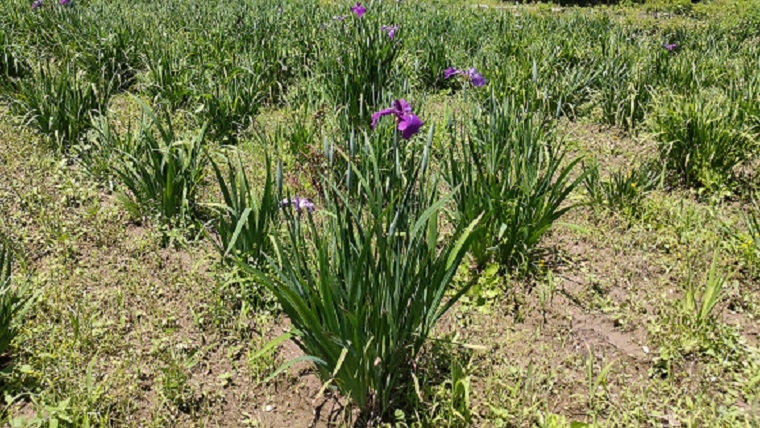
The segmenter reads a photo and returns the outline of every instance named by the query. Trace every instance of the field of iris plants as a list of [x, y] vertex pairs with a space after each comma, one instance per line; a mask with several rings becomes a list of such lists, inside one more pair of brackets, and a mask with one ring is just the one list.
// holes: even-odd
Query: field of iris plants
[[760, 108], [760, 0], [650, 1], [610, 5], [477, 3], [460, 0], [373, 0], [362, 4], [340, 0], [132, 0], [11, 0], [0, 3], [0, 393], [0, 425], [12, 427], [365, 427], [760, 427]]

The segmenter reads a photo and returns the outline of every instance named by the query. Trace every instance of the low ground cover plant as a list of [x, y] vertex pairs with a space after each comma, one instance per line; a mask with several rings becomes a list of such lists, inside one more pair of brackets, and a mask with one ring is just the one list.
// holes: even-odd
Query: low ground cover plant
[[15, 287], [12, 281], [13, 253], [10, 247], [3, 237], [0, 237], [0, 355], [3, 355], [10, 350], [10, 346], [18, 334], [21, 319], [31, 303], [31, 300], [27, 289]]
[[602, 207], [622, 212], [628, 215], [634, 215], [638, 212], [641, 203], [646, 194], [654, 189], [661, 183], [662, 173], [653, 162], [648, 162], [636, 168], [630, 169], [628, 171], [620, 170], [613, 171], [607, 179], [600, 178], [600, 165], [596, 160], [592, 160], [591, 164], [585, 167], [586, 175], [583, 182], [591, 204], [596, 207]]

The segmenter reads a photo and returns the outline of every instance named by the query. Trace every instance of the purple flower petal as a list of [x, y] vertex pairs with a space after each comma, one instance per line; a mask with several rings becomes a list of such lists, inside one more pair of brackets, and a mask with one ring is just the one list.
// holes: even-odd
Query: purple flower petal
[[32, 3], [32, 8], [35, 9], [39, 7], [43, 4], [43, 0], [37, 0]]
[[293, 205], [297, 211], [300, 211], [306, 209], [309, 211], [314, 211], [315, 204], [308, 200], [308, 198], [301, 198], [297, 197], [283, 199], [279, 204], [283, 207], [289, 205]]
[[402, 131], [402, 137], [407, 139], [414, 135], [424, 123], [421, 119], [412, 113], [411, 105], [404, 99], [396, 99], [393, 103], [391, 108], [383, 109], [373, 114], [372, 119], [372, 128], [374, 129], [380, 117], [391, 114], [396, 116], [398, 125], [398, 130]]
[[477, 68], [472, 67], [466, 70], [457, 69], [454, 67], [448, 67], [444, 72], [444, 77], [448, 78], [453, 76], [459, 74], [463, 75], [468, 81], [469, 79], [474, 86], [479, 87], [485, 85], [487, 81], [478, 71]]
[[397, 109], [393, 108], [387, 108], [374, 113], [372, 116], [372, 120], [371, 127], [373, 129], [375, 128], [378, 121], [382, 116], [393, 114], [398, 114], [398, 113]]
[[360, 3], [362, 2], [359, 2], [355, 4], [355, 5], [351, 7], [351, 11], [355, 13], [358, 17], [362, 17], [365, 12], [366, 14], [367, 9]]
[[394, 101], [393, 106], [399, 115], [400, 114], [411, 113], [412, 109], [410, 104], [404, 99], [398, 99]]
[[402, 131], [402, 137], [405, 139], [409, 139], [418, 132], [421, 127], [424, 123], [421, 119], [414, 114], [412, 112], [401, 117], [398, 126], [398, 130]]
[[388, 25], [382, 25], [381, 29], [387, 32], [389, 37], [392, 39], [395, 37], [395, 32], [398, 30], [399, 26], [397, 25], [390, 26]]
[[461, 71], [454, 67], [448, 67], [444, 72], [444, 78], [449, 78], [453, 76], [461, 73]]
[[310, 202], [307, 198], [302, 198], [298, 201], [297, 208], [299, 211], [305, 209], [309, 211], [313, 211], [315, 206], [314, 203]]
[[70, 3], [72, 1], [70, 0], [60, 0], [59, 3], [61, 5], [66, 5]]
[[480, 87], [485, 85], [486, 84], [486, 80], [481, 74], [476, 72], [472, 75], [471, 76], [471, 82], [473, 86]]
[[673, 50], [677, 48], [678, 44], [677, 43], [673, 43], [671, 44], [663, 44], [663, 47], [667, 50], [672, 52]]

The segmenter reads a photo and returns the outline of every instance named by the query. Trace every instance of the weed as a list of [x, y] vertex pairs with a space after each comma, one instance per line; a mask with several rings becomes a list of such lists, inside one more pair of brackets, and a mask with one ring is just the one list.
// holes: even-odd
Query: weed
[[693, 277], [693, 271], [689, 270], [689, 277], [686, 283], [685, 293], [684, 297], [681, 301], [682, 309], [689, 319], [696, 332], [701, 330], [714, 320], [714, 316], [713, 312], [716, 306], [723, 297], [724, 293], [723, 289], [726, 282], [732, 275], [726, 273], [718, 268], [719, 252], [715, 251], [710, 268], [705, 277], [703, 285], [698, 285]]
[[172, 46], [166, 47], [156, 41], [147, 45], [144, 54], [144, 59], [148, 72], [146, 76], [149, 92], [158, 101], [173, 109], [183, 106], [190, 100], [191, 88], [190, 84], [191, 78], [190, 74], [192, 70], [188, 63], [188, 55], [180, 47]]
[[220, 76], [215, 76], [202, 93], [197, 96], [200, 104], [198, 109], [199, 117], [204, 123], [208, 123], [211, 131], [211, 137], [223, 142], [236, 142], [239, 135], [257, 113], [261, 102], [260, 76], [250, 69], [238, 67], [231, 70], [223, 69]]
[[627, 171], [619, 170], [614, 171], [606, 181], [599, 178], [599, 164], [594, 160], [589, 167], [584, 166], [586, 173], [584, 185], [590, 201], [592, 205], [603, 207], [629, 215], [636, 215], [640, 209], [641, 202], [645, 195], [656, 187], [659, 183], [658, 179], [659, 173], [650, 162], [640, 167], [631, 169]]
[[198, 363], [194, 357], [186, 358], [180, 355], [176, 355], [172, 348], [167, 365], [163, 369], [159, 379], [160, 391], [167, 403], [172, 405], [184, 412], [191, 412], [196, 411], [200, 403], [193, 388], [189, 383], [189, 378], [187, 371], [191, 369]]
[[18, 334], [18, 324], [31, 303], [30, 296], [25, 288], [16, 289], [12, 287], [11, 274], [13, 255], [11, 249], [2, 237], [0, 237], [0, 356], [9, 351], [9, 346]]
[[586, 379], [588, 390], [588, 404], [591, 412], [595, 415], [600, 411], [600, 404], [599, 400], [600, 396], [608, 395], [607, 388], [609, 373], [613, 366], [614, 362], [606, 363], [600, 368], [599, 373], [595, 373], [595, 357], [591, 348], [587, 346], [586, 365]]
[[741, 249], [750, 261], [750, 264], [754, 264], [760, 254], [760, 208], [754, 200], [748, 212], [742, 212], [741, 215], [742, 220], [746, 229], [746, 233], [739, 232], [737, 233], [732, 233], [739, 243]]
[[107, 115], [93, 118], [93, 131], [81, 143], [74, 146], [73, 150], [86, 171], [97, 181], [109, 188], [114, 189], [116, 176], [113, 166], [120, 161], [122, 153], [137, 153], [136, 144], [139, 138], [139, 133], [132, 131], [131, 127], [122, 135], [117, 133]]
[[20, 58], [16, 47], [11, 43], [11, 39], [5, 31], [0, 31], [0, 89], [8, 88], [12, 80], [10, 79], [22, 77], [27, 71], [27, 66]]

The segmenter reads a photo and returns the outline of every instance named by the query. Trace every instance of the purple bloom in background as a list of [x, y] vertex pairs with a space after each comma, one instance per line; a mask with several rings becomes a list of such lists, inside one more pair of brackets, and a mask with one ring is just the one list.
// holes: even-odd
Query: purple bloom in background
[[486, 84], [486, 79], [478, 72], [476, 68], [472, 68], [468, 70], [466, 74], [469, 78], [471, 82], [474, 86], [478, 87], [482, 86]]
[[389, 26], [384, 24], [381, 28], [382, 30], [387, 32], [389, 37], [392, 39], [395, 37], [395, 32], [398, 30], [399, 26], [397, 25]]
[[454, 67], [448, 67], [444, 72], [444, 78], [448, 78], [447, 79], [453, 76], [461, 73], [462, 72]]
[[466, 79], [470, 80], [473, 86], [479, 87], [485, 85], [487, 81], [478, 71], [476, 68], [471, 68], [467, 70], [456, 69], [455, 67], [448, 67], [444, 72], [444, 78], [449, 78], [455, 75], [463, 75]]
[[341, 21], [347, 18], [347, 15], [338, 15], [333, 17], [334, 20], [339, 20]]
[[362, 4], [361, 2], [357, 2], [354, 6], [351, 7], [351, 11], [355, 13], [358, 17], [362, 17], [363, 15], [367, 10]]
[[72, 1], [70, 0], [60, 0], [59, 3], [61, 5], [66, 5], [70, 3]]
[[32, 8], [35, 9], [39, 7], [43, 4], [43, 0], [35, 0], [32, 4]]
[[380, 117], [387, 115], [396, 115], [397, 129], [402, 132], [402, 136], [404, 139], [408, 139], [418, 132], [424, 122], [412, 112], [411, 105], [404, 99], [399, 99], [394, 101], [391, 108], [383, 109], [373, 114], [371, 128], [375, 128]]
[[311, 212], [314, 210], [315, 205], [306, 198], [300, 198], [296, 196], [296, 197], [288, 199], [284, 199], [280, 202], [281, 206], [292, 205], [299, 211], [306, 209]]
[[673, 43], [671, 44], [663, 44], [663, 47], [667, 50], [671, 52], [675, 50], [678, 46], [678, 44], [677, 43]]
[[471, 81], [474, 86], [479, 87], [484, 86], [487, 82], [485, 78], [480, 74], [478, 73], [471, 78]]

